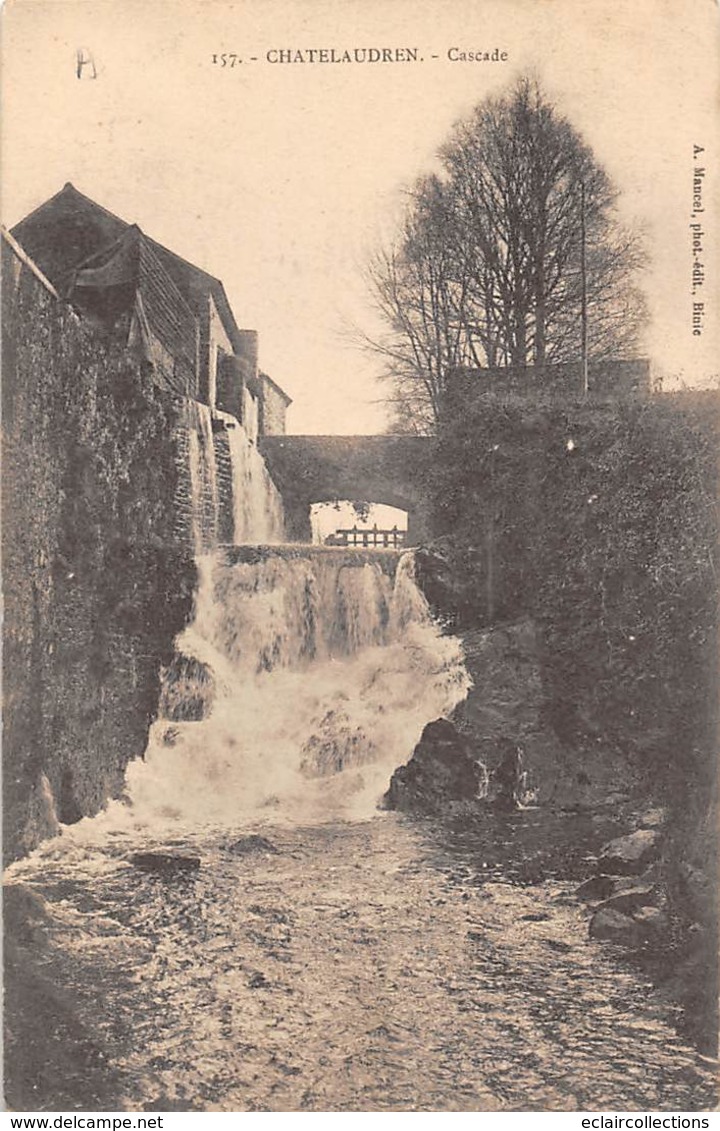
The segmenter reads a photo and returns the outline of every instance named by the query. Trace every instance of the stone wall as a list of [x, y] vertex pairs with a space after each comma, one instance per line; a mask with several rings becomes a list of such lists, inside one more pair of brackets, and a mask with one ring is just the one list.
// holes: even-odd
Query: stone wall
[[[548, 364], [541, 368], [535, 366], [462, 369], [451, 374], [449, 392], [451, 397], [458, 394], [465, 399], [474, 395], [485, 395], [560, 398], [564, 400], [582, 400], [585, 395], [582, 362], [578, 361]], [[650, 362], [645, 358], [619, 359], [591, 359], [588, 365], [588, 394], [591, 399], [616, 401], [648, 396], [652, 390]]]
[[172, 655], [172, 641], [190, 616], [195, 575], [190, 549], [181, 534], [179, 470], [184, 464], [175, 405], [155, 387], [149, 370], [111, 342], [88, 330], [10, 247], [3, 245], [3, 548], [5, 615], [4, 638], [4, 848], [6, 862], [27, 851], [63, 823], [96, 813], [108, 798], [121, 792], [126, 762], [142, 754], [157, 706], [160, 668]]
[[260, 411], [259, 432], [264, 435], [283, 435], [286, 431], [286, 419], [288, 406], [291, 402], [289, 398], [280, 387], [265, 374], [261, 372], [260, 377], [261, 394], [259, 399]]

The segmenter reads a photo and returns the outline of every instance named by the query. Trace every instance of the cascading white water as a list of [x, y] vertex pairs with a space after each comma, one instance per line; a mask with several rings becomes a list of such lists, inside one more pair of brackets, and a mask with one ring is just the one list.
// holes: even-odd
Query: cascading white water
[[250, 542], [273, 543], [281, 542], [284, 537], [284, 518], [282, 500], [270, 476], [263, 458], [241, 427], [231, 427], [227, 433], [232, 473], [234, 540], [237, 544]]
[[212, 430], [212, 419], [209, 407], [194, 401], [187, 410], [190, 414], [190, 425], [188, 429], [188, 450], [192, 519], [192, 537], [196, 552], [201, 553], [208, 547], [215, 545], [217, 540], [218, 500], [217, 472]]
[[161, 719], [153, 726], [146, 757], [128, 767], [127, 789], [133, 820], [145, 823], [166, 819], [190, 828], [210, 824], [237, 825], [250, 815], [296, 820], [372, 814], [394, 768], [408, 759], [426, 721], [447, 713], [466, 694], [469, 684], [458, 641], [441, 635], [413, 578], [411, 555], [290, 547], [224, 550], [202, 559], [194, 622], [179, 638], [177, 649], [213, 675], [214, 695], [209, 717], [194, 722]]

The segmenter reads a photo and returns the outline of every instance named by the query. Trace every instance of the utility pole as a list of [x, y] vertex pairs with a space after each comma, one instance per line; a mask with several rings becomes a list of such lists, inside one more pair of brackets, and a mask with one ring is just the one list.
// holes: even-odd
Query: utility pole
[[580, 263], [581, 285], [581, 372], [583, 396], [587, 398], [589, 390], [588, 367], [588, 332], [587, 299], [586, 246], [585, 188], [584, 181], [580, 181], [580, 200], [581, 204], [580, 215]]
[[489, 451], [489, 482], [490, 486], [489, 495], [489, 510], [486, 534], [486, 611], [488, 622], [492, 624], [495, 618], [495, 509], [495, 455], [500, 446], [496, 443]]

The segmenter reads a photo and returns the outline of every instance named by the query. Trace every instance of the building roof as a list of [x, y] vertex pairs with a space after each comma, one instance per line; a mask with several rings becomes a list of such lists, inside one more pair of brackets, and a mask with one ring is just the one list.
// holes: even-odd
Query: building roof
[[153, 355], [152, 340], [156, 339], [165, 351], [163, 367], [167, 374], [170, 386], [188, 396], [193, 388], [196, 359], [196, 321], [193, 312], [153, 249], [152, 243], [136, 225], [128, 227], [122, 236], [76, 266], [66, 281], [65, 292], [67, 299], [80, 310], [96, 314], [113, 322], [120, 313], [134, 311], [145, 338], [149, 354]]
[[268, 374], [262, 371], [259, 374], [260, 379], [270, 385], [273, 389], [284, 401], [287, 406], [293, 403], [292, 399], [285, 390], [280, 387]]
[[[80, 192], [69, 182], [56, 194], [13, 227], [12, 234], [60, 293], [65, 293], [74, 280], [74, 270], [120, 239], [132, 225], [113, 214]], [[151, 248], [187, 304], [199, 316], [206, 314], [208, 298], [212, 296], [233, 348], [241, 352], [240, 332], [221, 281], [143, 234], [146, 246]]]
[[44, 287], [55, 299], [59, 298], [57, 291], [49, 280], [11, 234], [4, 226], [0, 226], [0, 236], [2, 243], [15, 258], [32, 272]]

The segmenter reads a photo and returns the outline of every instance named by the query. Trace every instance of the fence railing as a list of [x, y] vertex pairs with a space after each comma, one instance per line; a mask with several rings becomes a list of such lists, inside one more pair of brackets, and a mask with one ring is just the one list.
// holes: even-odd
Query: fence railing
[[399, 529], [395, 526], [391, 529], [380, 529], [376, 525], [371, 528], [360, 528], [356, 526], [350, 529], [340, 529], [326, 539], [324, 544], [346, 547], [401, 548], [405, 545], [406, 531]]

